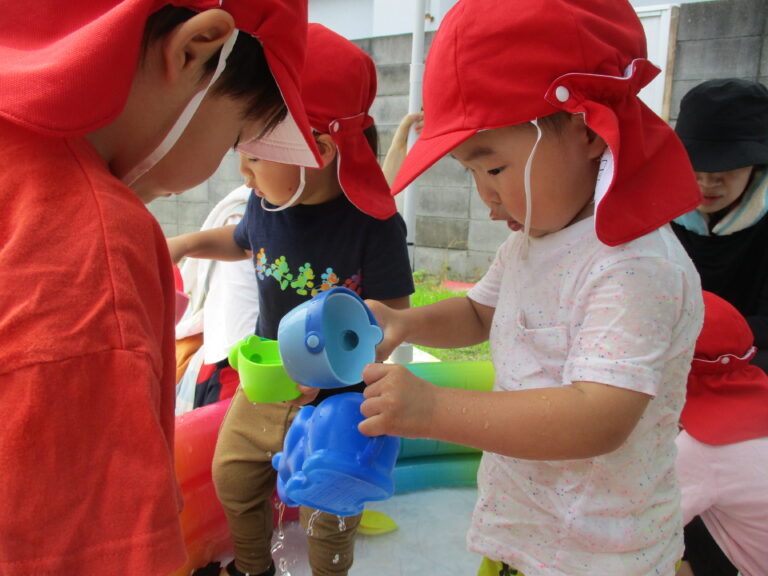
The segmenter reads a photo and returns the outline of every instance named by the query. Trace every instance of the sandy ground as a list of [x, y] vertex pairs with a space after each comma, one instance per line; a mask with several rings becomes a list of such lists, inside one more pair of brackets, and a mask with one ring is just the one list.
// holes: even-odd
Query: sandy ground
[[[476, 488], [434, 488], [426, 490], [397, 495], [385, 501], [370, 503], [367, 508], [385, 513], [397, 523], [398, 529], [391, 533], [369, 536], [360, 534], [356, 540], [355, 562], [348, 576], [471, 576], [476, 574], [481, 557], [466, 550], [465, 538], [476, 496]], [[291, 522], [285, 526], [285, 547], [275, 555], [276, 566], [285, 557], [288, 572], [282, 576], [312, 576], [306, 561], [306, 539], [299, 522]]]

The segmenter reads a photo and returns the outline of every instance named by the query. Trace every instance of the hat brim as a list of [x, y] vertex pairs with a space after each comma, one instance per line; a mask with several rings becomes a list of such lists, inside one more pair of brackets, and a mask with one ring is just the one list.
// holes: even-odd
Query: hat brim
[[322, 162], [301, 97], [301, 91], [281, 61], [269, 52], [265, 46], [265, 53], [270, 70], [277, 84], [287, 108], [286, 118], [271, 131], [263, 136], [238, 145], [237, 150], [249, 156], [281, 163], [316, 168], [322, 167]]
[[337, 172], [340, 185], [348, 199], [360, 210], [364, 213], [375, 218], [383, 220], [390, 218], [397, 212], [396, 204], [390, 193], [389, 186], [373, 152], [361, 131], [347, 134], [337, 134], [333, 136], [337, 145], [338, 153]]
[[431, 137], [426, 137], [422, 134], [409, 151], [392, 185], [391, 194], [396, 195], [404, 189], [418, 177], [439, 160], [479, 131], [473, 128], [460, 130]]
[[758, 366], [748, 365], [739, 371], [716, 374], [699, 373], [694, 366], [688, 380], [688, 392], [685, 404], [679, 420], [689, 434], [701, 442], [711, 445], [723, 445], [768, 436], [768, 378]]
[[768, 165], [768, 143], [756, 141], [743, 141], [719, 142], [693, 139], [681, 137], [694, 170], [700, 172], [723, 172], [754, 165]]

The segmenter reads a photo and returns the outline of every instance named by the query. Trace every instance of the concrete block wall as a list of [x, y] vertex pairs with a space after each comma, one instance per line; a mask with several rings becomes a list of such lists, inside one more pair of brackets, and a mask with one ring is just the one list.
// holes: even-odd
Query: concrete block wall
[[680, 6], [675, 48], [674, 67], [671, 96], [671, 122], [676, 121], [680, 101], [687, 91], [699, 83], [710, 79], [732, 77], [760, 81], [768, 86], [768, 0], [721, 0], [710, 2], [687, 3]]
[[[504, 223], [489, 221], [487, 209], [478, 198], [470, 175], [453, 159], [444, 158], [419, 178], [409, 190], [415, 197], [415, 235], [412, 256], [414, 269], [443, 274], [453, 280], [476, 280], [488, 266], [497, 248], [509, 233]], [[670, 122], [676, 119], [680, 99], [691, 87], [707, 79], [732, 76], [768, 82], [768, 0], [717, 0], [683, 4], [679, 7], [670, 106]], [[355, 41], [376, 63], [379, 83], [378, 94], [371, 111], [380, 130], [380, 154], [382, 158], [401, 119], [407, 113], [411, 48], [411, 35], [372, 38]], [[149, 206], [168, 236], [198, 229], [211, 208], [230, 191], [242, 183], [237, 169], [238, 156], [229, 151], [218, 170], [207, 182], [180, 196], [155, 201]], [[425, 40], [425, 52], [429, 47], [434, 33], [427, 33]], [[402, 212], [402, 193], [397, 201]]]

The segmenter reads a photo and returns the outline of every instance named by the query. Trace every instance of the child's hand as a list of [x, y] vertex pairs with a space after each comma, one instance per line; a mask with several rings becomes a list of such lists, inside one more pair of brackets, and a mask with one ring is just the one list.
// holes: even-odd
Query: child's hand
[[380, 302], [373, 300], [366, 300], [365, 302], [373, 314], [376, 320], [383, 332], [383, 339], [376, 347], [376, 362], [382, 362], [387, 359], [398, 346], [406, 339], [408, 327], [403, 311], [398, 310], [391, 308]]
[[413, 128], [417, 136], [419, 136], [423, 128], [424, 120], [424, 115], [422, 111], [414, 113], [408, 114], [402, 118], [393, 138], [393, 145], [405, 147], [407, 143], [408, 133], [413, 126]]
[[292, 405], [299, 406], [303, 406], [310, 403], [315, 400], [319, 393], [321, 389], [301, 385], [297, 385], [298, 390], [301, 394], [299, 397], [286, 402]]
[[382, 165], [382, 170], [388, 183], [391, 185], [405, 158], [407, 151], [407, 142], [410, 129], [413, 128], [417, 136], [420, 136], [423, 126], [423, 112], [416, 112], [418, 113], [409, 114], [404, 117], [396, 130]]
[[438, 387], [416, 376], [406, 368], [400, 365], [380, 364], [370, 364], [363, 370], [363, 378], [367, 385], [364, 394], [365, 399], [361, 406], [361, 412], [366, 419], [359, 424], [358, 428], [361, 433], [370, 436], [386, 434], [407, 437], [429, 437], [430, 424], [434, 408], [435, 397]]

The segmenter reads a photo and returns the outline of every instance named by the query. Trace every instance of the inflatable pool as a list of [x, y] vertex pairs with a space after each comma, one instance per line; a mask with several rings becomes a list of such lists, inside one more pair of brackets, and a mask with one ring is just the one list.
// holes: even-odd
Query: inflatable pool
[[[184, 498], [184, 508], [180, 516], [188, 557], [187, 563], [170, 576], [187, 576], [193, 570], [232, 553], [232, 547], [224, 514], [216, 496], [212, 480], [211, 465], [219, 429], [229, 404], [229, 399], [180, 415], [176, 419], [175, 456], [176, 475]], [[396, 494], [435, 487], [474, 486], [480, 453], [472, 448], [430, 440], [403, 439], [393, 475]], [[464, 389], [487, 390], [492, 389], [494, 374], [491, 362], [434, 362], [408, 364], [408, 368], [418, 376], [439, 386]], [[295, 509], [284, 516], [284, 521], [294, 520], [297, 516]]]

